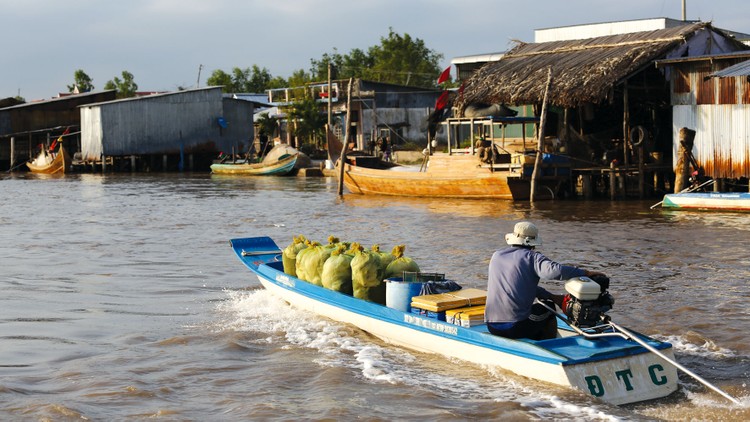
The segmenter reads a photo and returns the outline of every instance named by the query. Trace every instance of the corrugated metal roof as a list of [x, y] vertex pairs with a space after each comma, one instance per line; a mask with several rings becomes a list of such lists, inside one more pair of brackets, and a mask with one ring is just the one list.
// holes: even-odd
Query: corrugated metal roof
[[25, 108], [30, 108], [48, 104], [53, 103], [71, 101], [75, 101], [86, 98], [100, 95], [106, 93], [110, 92], [114, 92], [116, 90], [105, 90], [101, 91], [93, 91], [76, 94], [68, 95], [51, 99], [38, 101], [34, 101], [3, 108], [2, 110], [18, 109]]
[[726, 68], [720, 71], [715, 72], [708, 76], [713, 77], [723, 78], [727, 77], [750, 76], [750, 60], [745, 61]]

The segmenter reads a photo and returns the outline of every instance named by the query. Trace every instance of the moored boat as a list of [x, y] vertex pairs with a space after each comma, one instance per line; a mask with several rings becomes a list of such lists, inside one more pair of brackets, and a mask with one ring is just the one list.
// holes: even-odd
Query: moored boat
[[424, 352], [435, 353], [478, 364], [502, 368], [522, 376], [576, 389], [613, 404], [624, 404], [664, 397], [677, 390], [677, 375], [675, 367], [670, 364], [673, 354], [671, 345], [639, 334], [624, 335], [620, 332], [600, 332], [588, 335], [561, 318], [558, 323], [560, 337], [541, 341], [508, 339], [490, 334], [484, 324], [464, 326], [370, 302], [314, 285], [284, 272], [280, 249], [272, 239], [267, 237], [232, 239], [231, 245], [239, 259], [256, 275], [265, 288], [294, 306], [335, 320], [353, 325], [390, 343]]
[[666, 194], [661, 204], [662, 208], [690, 210], [740, 211], [745, 212], [750, 212], [750, 193], [742, 192], [686, 192], [682, 193]]
[[56, 153], [50, 153], [44, 148], [35, 159], [26, 163], [27, 166], [32, 173], [47, 174], [64, 174], [69, 170], [73, 160], [62, 145], [61, 145]]
[[522, 180], [518, 171], [519, 167], [500, 170], [480, 166], [475, 156], [452, 156], [445, 154], [436, 154], [430, 157], [430, 162], [426, 171], [395, 171], [391, 169], [376, 169], [346, 164], [343, 183], [351, 193], [408, 196], [470, 198], [519, 199], [528, 199], [528, 181]]
[[271, 160], [258, 163], [215, 163], [210, 166], [212, 173], [216, 174], [233, 175], [277, 176], [282, 176], [291, 173], [294, 169], [300, 153], [282, 155], [276, 160]]

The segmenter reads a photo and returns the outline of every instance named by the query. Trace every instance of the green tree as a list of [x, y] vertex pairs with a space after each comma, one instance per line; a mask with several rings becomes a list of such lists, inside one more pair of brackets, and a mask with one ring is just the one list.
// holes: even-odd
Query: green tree
[[73, 85], [67, 85], [68, 91], [72, 93], [76, 91], [76, 87], [79, 93], [88, 92], [94, 90], [93, 80], [81, 69], [79, 69], [74, 72], [74, 81]]
[[317, 81], [327, 79], [327, 67], [330, 62], [336, 71], [332, 78], [337, 79], [360, 78], [390, 83], [423, 87], [436, 87], [436, 81], [441, 71], [439, 63], [443, 55], [429, 49], [421, 39], [412, 37], [408, 34], [399, 35], [390, 28], [388, 36], [381, 39], [380, 45], [373, 46], [366, 50], [354, 49], [347, 54], [341, 56], [334, 47], [334, 52], [330, 54], [326, 53], [319, 60], [311, 59], [311, 72]]
[[122, 79], [116, 76], [111, 80], [106, 83], [104, 88], [108, 90], [114, 89], [117, 90], [116, 98], [125, 98], [134, 97], [138, 89], [138, 85], [134, 81], [134, 76], [129, 71], [122, 71]]
[[232, 92], [233, 88], [232, 76], [222, 70], [218, 69], [213, 71], [209, 77], [206, 82], [210, 86], [223, 86], [222, 91], [226, 93]]
[[268, 89], [278, 88], [287, 86], [286, 81], [282, 78], [274, 78], [267, 68], [261, 68], [257, 65], [254, 65], [250, 68], [244, 68], [234, 67], [230, 75], [222, 70], [215, 70], [206, 82], [210, 85], [217, 86], [223, 86], [223, 92], [228, 93], [236, 93], [240, 92], [259, 93], [263, 92]]
[[301, 101], [294, 103], [289, 110], [289, 120], [294, 122], [294, 134], [299, 137], [303, 144], [306, 143], [320, 148], [325, 134], [325, 126], [327, 122], [327, 117], [321, 111], [320, 107], [312, 97], [308, 95]]
[[301, 69], [300, 69], [293, 72], [291, 76], [288, 78], [287, 83], [289, 87], [303, 86], [313, 81], [312, 74], [308, 73]]
[[282, 77], [278, 76], [276, 76], [271, 79], [267, 88], [265, 89], [274, 89], [283, 88], [287, 86], [288, 86], [287, 81], [287, 80]]
[[249, 68], [242, 69], [238, 67], [232, 68], [232, 77], [231, 92], [235, 93], [248, 92], [246, 88], [249, 86], [249, 81], [251, 76], [251, 72]]
[[381, 38], [381, 45], [372, 47], [367, 51], [373, 62], [371, 71], [379, 75], [378, 81], [425, 87], [436, 87], [436, 80], [440, 73], [439, 62], [443, 56], [427, 48], [423, 40], [413, 39], [408, 34], [400, 35], [389, 29], [389, 34], [387, 38]]
[[263, 92], [267, 89], [269, 89], [270, 83], [272, 79], [272, 75], [266, 67], [261, 69], [258, 65], [253, 65], [248, 78], [245, 88], [244, 92], [255, 93], [259, 93]]
[[279, 127], [279, 122], [277, 118], [269, 116], [267, 112], [259, 115], [256, 121], [259, 129], [259, 133], [267, 136], [272, 139], [277, 134]]

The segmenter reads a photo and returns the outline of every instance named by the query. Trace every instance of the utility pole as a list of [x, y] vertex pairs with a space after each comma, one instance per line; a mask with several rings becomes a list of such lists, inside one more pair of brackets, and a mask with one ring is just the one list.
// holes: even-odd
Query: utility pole
[[686, 0], [682, 0], [682, 20], [685, 21], [687, 20], [686, 9]]
[[199, 67], [197, 81], [196, 88], [199, 88], [200, 86], [200, 79], [202, 67], [203, 67], [202, 64], [199, 64]]

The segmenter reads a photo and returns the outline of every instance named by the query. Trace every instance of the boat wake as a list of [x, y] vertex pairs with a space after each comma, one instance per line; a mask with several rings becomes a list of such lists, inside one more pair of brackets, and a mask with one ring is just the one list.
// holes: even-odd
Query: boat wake
[[497, 403], [512, 403], [514, 407], [522, 406], [523, 412], [538, 418], [571, 418], [593, 420], [619, 420], [628, 413], [616, 407], [602, 403], [592, 403], [588, 396], [546, 384], [531, 382], [507, 373], [433, 355], [414, 352], [391, 346], [355, 328], [297, 310], [265, 290], [244, 291], [227, 291], [230, 299], [218, 305], [225, 319], [223, 328], [252, 334], [259, 343], [286, 344], [285, 348], [294, 347], [313, 349], [320, 353], [314, 362], [324, 367], [343, 367], [374, 383], [386, 383], [404, 387], [412, 391], [427, 391], [431, 394], [442, 396], [447, 400], [465, 400], [471, 402], [485, 400]]
[[[750, 380], [750, 357], [718, 345], [712, 340], [692, 331], [680, 335], [660, 336], [655, 334], [653, 337], [672, 344], [678, 361], [722, 387], [740, 401], [739, 405], [731, 403], [708, 391], [702, 385], [687, 377], [681, 377], [680, 382], [680, 393], [688, 400], [689, 404], [680, 406], [683, 411], [694, 407], [694, 411], [711, 408], [714, 415], [726, 413], [728, 419], [736, 418], [743, 419], [750, 415], [750, 393], [747, 382], [743, 382], [740, 387], [733, 388], [721, 385], [726, 381], [735, 379], [739, 376]], [[666, 417], [664, 413], [656, 413], [646, 412], [654, 416]], [[661, 411], [671, 413], [666, 408]]]

